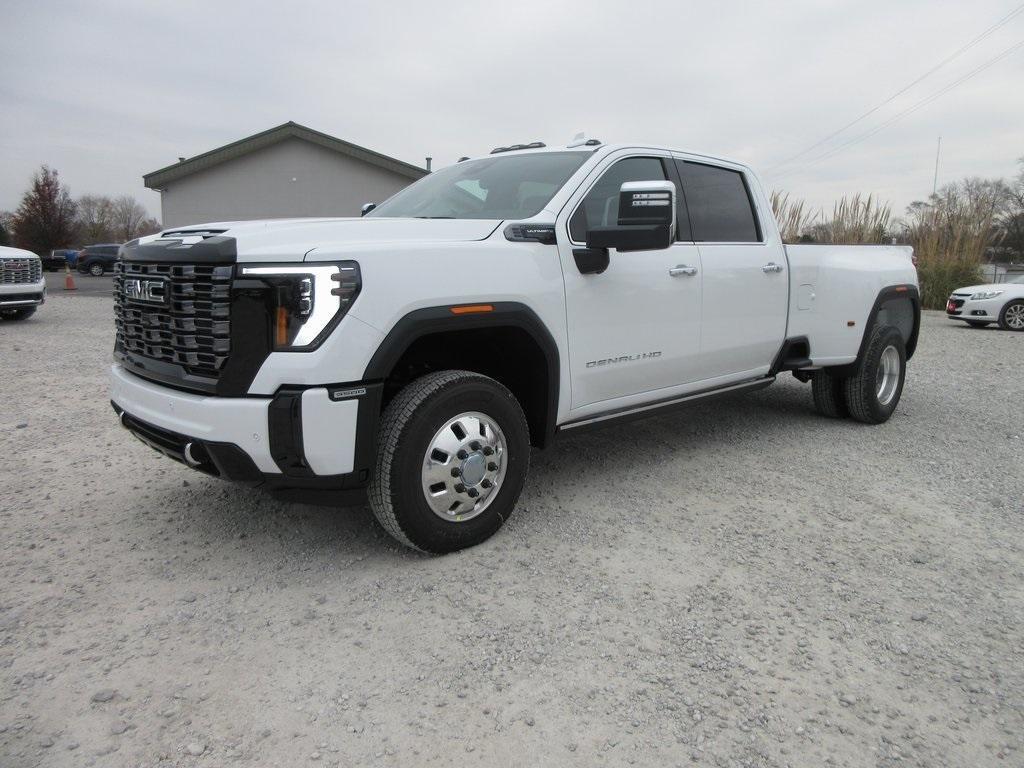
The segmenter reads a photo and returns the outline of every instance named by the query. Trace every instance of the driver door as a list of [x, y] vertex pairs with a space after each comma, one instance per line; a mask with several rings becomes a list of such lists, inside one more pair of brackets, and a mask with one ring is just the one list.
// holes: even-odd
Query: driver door
[[[699, 376], [697, 362], [700, 346], [702, 268], [697, 246], [689, 238], [689, 223], [681, 197], [678, 178], [670, 158], [654, 155], [631, 155], [627, 152], [609, 157], [559, 215], [558, 245], [565, 285], [571, 391], [570, 412], [585, 408], [587, 413], [629, 405], [636, 401], [658, 399], [660, 390], [695, 381]], [[572, 251], [585, 247], [588, 227], [612, 225], [617, 223], [619, 190], [623, 182], [665, 180], [674, 182], [681, 215], [677, 215], [677, 242], [665, 250], [619, 252], [611, 248], [609, 267], [601, 274], [581, 274]]]

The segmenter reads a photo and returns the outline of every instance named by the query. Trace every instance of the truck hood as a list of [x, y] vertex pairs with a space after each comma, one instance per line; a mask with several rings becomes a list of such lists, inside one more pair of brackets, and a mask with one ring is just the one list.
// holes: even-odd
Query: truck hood
[[488, 238], [502, 222], [497, 220], [386, 218], [304, 218], [211, 223], [166, 229], [160, 234], [141, 239], [140, 244], [156, 240], [179, 239], [184, 243], [201, 241], [205, 237], [229, 237], [236, 241], [238, 260], [244, 262], [277, 261], [302, 261], [311, 250], [326, 244], [356, 249], [361, 245], [375, 245], [410, 242], [425, 243], [476, 241]]

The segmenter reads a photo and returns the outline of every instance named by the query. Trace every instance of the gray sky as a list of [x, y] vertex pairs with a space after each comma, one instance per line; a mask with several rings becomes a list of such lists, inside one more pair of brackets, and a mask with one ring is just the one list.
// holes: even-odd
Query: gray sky
[[0, 209], [14, 209], [34, 170], [43, 162], [57, 169], [73, 193], [133, 194], [159, 216], [159, 197], [142, 186], [142, 174], [290, 120], [416, 164], [431, 154], [437, 167], [502, 144], [534, 140], [564, 144], [580, 129], [605, 141], [647, 141], [737, 158], [758, 168], [768, 188], [783, 188], [819, 207], [851, 192], [875, 193], [899, 212], [931, 191], [937, 136], [943, 136], [939, 184], [968, 175], [1011, 176], [1024, 152], [1024, 48], [1018, 50], [930, 104], [831, 157], [807, 163], [845, 142], [857, 138], [1024, 40], [1024, 13], [861, 123], [785, 168], [776, 167], [890, 96], [1019, 7], [1017, 0], [960, 2], [859, 0], [855, 2], [700, 3], [590, 0], [586, 2], [299, 2], [261, 3], [251, 0], [147, 2], [3, 0], [0, 73]]

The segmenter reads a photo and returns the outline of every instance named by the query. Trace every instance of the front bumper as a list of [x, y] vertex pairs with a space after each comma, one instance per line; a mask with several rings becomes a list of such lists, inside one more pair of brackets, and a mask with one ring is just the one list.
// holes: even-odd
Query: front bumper
[[115, 364], [110, 368], [111, 402], [123, 425], [139, 439], [162, 454], [205, 473], [238, 482], [265, 487], [281, 497], [316, 503], [345, 503], [342, 492], [358, 492], [367, 484], [374, 456], [380, 385], [282, 388], [274, 397], [218, 397], [187, 393], [149, 382]]
[[38, 306], [45, 302], [46, 288], [45, 279], [34, 283], [17, 283], [0, 285], [0, 308], [11, 309]]
[[947, 300], [946, 314], [949, 319], [977, 322], [997, 322], [1002, 306], [1006, 302], [1002, 296], [990, 299], [978, 300], [972, 300], [968, 297], [953, 295]]

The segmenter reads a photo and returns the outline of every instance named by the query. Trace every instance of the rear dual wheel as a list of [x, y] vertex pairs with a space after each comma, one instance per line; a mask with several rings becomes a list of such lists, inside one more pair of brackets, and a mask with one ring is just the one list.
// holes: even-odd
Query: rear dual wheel
[[375, 472], [369, 488], [370, 507], [379, 522], [392, 536], [405, 545], [430, 553], [447, 553], [481, 543], [497, 531], [513, 511], [525, 481], [529, 460], [529, 430], [520, 404], [508, 389], [489, 377], [467, 371], [446, 371], [425, 375], [405, 387], [386, 408], [382, 418]]
[[873, 329], [863, 357], [853, 375], [843, 378], [835, 376], [826, 369], [815, 371], [812, 377], [812, 389], [816, 409], [824, 415], [835, 418], [847, 415], [863, 423], [876, 424], [888, 421], [899, 402], [905, 380], [906, 366], [905, 346], [899, 330], [891, 326], [882, 326]]

